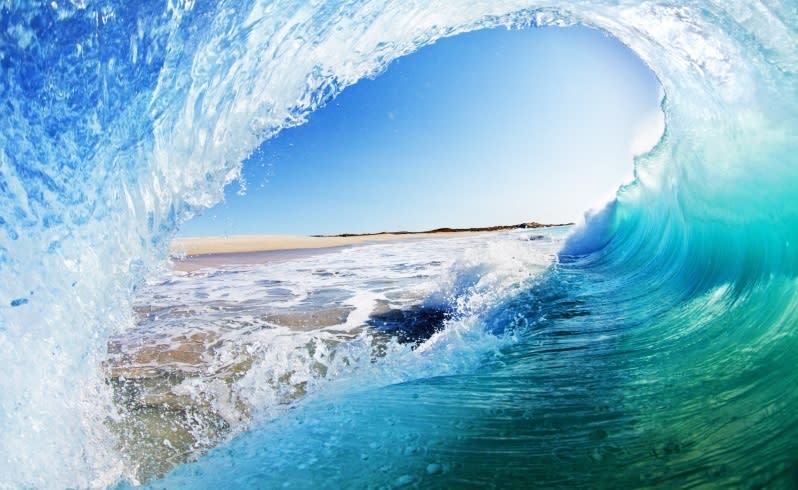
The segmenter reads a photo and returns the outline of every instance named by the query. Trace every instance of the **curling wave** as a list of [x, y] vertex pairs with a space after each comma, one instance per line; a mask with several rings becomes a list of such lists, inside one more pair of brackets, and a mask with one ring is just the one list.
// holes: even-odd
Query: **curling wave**
[[362, 0], [347, 2], [200, 2], [7, 4], [0, 15], [0, 128], [0, 366], [0, 439], [3, 487], [103, 487], [128, 477], [104, 420], [119, 417], [100, 369], [110, 335], [132, 326], [131, 297], [138, 284], [163, 262], [169, 237], [180, 223], [221, 198], [223, 186], [236, 177], [245, 156], [281, 129], [303, 123], [307, 115], [360, 78], [376, 75], [393, 60], [443, 37], [481, 28], [584, 24], [607, 32], [631, 48], [658, 75], [665, 92], [666, 132], [658, 146], [635, 161], [635, 181], [619, 190], [615, 202], [576, 232], [543, 282], [511, 296], [483, 321], [514, 336], [514, 343], [472, 374], [426, 379], [313, 404], [237, 438], [193, 464], [179, 467], [161, 485], [213, 486], [225, 482], [256, 485], [273, 478], [308, 486], [404, 484], [476, 485], [495, 480], [551, 486], [738, 485], [788, 487], [798, 481], [798, 420], [795, 388], [798, 245], [798, 11], [790, 1], [723, 2], [550, 1], [392, 2]]

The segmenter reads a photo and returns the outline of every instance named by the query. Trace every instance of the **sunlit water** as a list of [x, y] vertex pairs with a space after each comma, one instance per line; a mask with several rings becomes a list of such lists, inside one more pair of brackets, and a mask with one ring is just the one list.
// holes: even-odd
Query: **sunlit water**
[[[531, 286], [554, 264], [567, 228], [483, 234], [443, 239], [419, 239], [310, 252], [308, 257], [286, 259], [283, 253], [260, 254], [261, 264], [246, 264], [251, 254], [237, 254], [240, 265], [207, 266], [191, 272], [171, 271], [139, 291], [134, 302], [137, 326], [112, 339], [107, 372], [123, 417], [111, 426], [120, 436], [120, 448], [136, 466], [136, 477], [144, 480], [204, 453], [208, 448], [247, 427], [254, 420], [270, 420], [303, 403], [311, 395], [321, 396], [333, 390], [360, 390], [418, 378], [471, 371], [513, 339], [511, 334], [496, 331], [497, 325], [484, 325], [483, 319], [508, 293]], [[194, 267], [196, 259], [184, 263]]]
[[[798, 12], [793, 1], [581, 1], [278, 2], [254, 1], [216, 2], [7, 3], [0, 12], [0, 361], [0, 485], [11, 488], [77, 488], [127, 485], [179, 465], [151, 486], [158, 488], [297, 487], [485, 486], [636, 487], [793, 487], [798, 479], [797, 344], [798, 206]], [[261, 283], [262, 294], [229, 291], [241, 308], [225, 313], [225, 287], [209, 277], [203, 302], [186, 277], [176, 277], [165, 299], [154, 297], [168, 241], [182, 221], [219, 200], [246, 155], [281, 129], [302, 123], [309, 113], [364, 76], [375, 76], [393, 60], [445, 36], [498, 25], [516, 28], [577, 23], [605, 31], [633, 50], [658, 76], [665, 92], [666, 135], [653, 151], [635, 160], [635, 182], [620, 189], [614, 201], [566, 240], [553, 265], [540, 275], [541, 262], [517, 264], [521, 287], [504, 290], [501, 280], [485, 293], [490, 307], [454, 311], [474, 320], [458, 329], [458, 319], [425, 341], [412, 336], [391, 343], [388, 333], [366, 336], [368, 295], [385, 294], [387, 311], [409, 308], [438, 287], [387, 269], [383, 277], [407, 283], [383, 292], [356, 276], [358, 299], [334, 276], [275, 278], [291, 287]], [[147, 412], [159, 404], [191, 407], [157, 425]], [[301, 297], [330, 283], [329, 310]], [[447, 275], [446, 257], [415, 262]], [[181, 326], [182, 305], [199, 321]], [[341, 333], [329, 325], [345, 317], [351, 324]], [[319, 337], [294, 325], [313, 324]], [[293, 347], [302, 336], [316, 346]], [[138, 350], [128, 342], [152, 338]], [[350, 356], [346, 370], [334, 360]], [[452, 284], [471, 285], [466, 274]], [[328, 254], [307, 261], [339, 260]], [[266, 361], [280, 351], [286, 359]]]

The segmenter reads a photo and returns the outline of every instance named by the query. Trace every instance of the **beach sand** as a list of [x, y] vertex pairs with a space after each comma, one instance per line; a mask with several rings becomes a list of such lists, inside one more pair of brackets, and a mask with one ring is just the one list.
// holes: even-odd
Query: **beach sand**
[[573, 223], [557, 224], [543, 224], [534, 221], [512, 225], [503, 225], [475, 228], [438, 228], [433, 230], [413, 232], [408, 231], [318, 236], [276, 235], [249, 235], [222, 237], [194, 237], [176, 238], [170, 245], [170, 254], [176, 257], [278, 251], [320, 249], [384, 241], [401, 240], [415, 238], [443, 238], [521, 229], [547, 228], [573, 225]]
[[327, 248], [382, 241], [399, 240], [415, 238], [441, 238], [466, 235], [481, 232], [439, 232], [432, 233], [395, 234], [391, 233], [368, 235], [338, 236], [304, 236], [282, 235], [212, 237], [196, 237], [176, 238], [170, 245], [170, 253], [174, 256], [193, 256], [215, 254], [225, 254]]
[[388, 233], [365, 235], [341, 236], [315, 236], [269, 235], [214, 237], [194, 237], [176, 238], [170, 245], [170, 255], [174, 258], [174, 269], [188, 272], [203, 268], [227, 265], [254, 264], [294, 259], [326, 252], [340, 247], [370, 243], [411, 239], [446, 238], [486, 233], [491, 233], [486, 231], [476, 232], [462, 232], [405, 233]]
[[512, 225], [504, 225], [476, 228], [438, 228], [433, 230], [414, 232], [386, 232], [363, 234], [348, 234], [323, 236], [271, 235], [250, 235], [219, 237], [188, 237], [176, 238], [170, 245], [170, 254], [175, 260], [175, 269], [186, 271], [223, 265], [252, 264], [292, 259], [326, 252], [340, 247], [379, 242], [413, 239], [440, 238], [448, 238], [521, 229], [537, 229], [573, 225], [573, 223], [559, 224], [542, 224], [534, 221]]

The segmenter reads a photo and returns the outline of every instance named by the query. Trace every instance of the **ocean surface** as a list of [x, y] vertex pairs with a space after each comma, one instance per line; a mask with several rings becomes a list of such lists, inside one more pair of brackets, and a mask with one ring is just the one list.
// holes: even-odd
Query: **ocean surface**
[[568, 228], [481, 234], [451, 238], [411, 239], [317, 251], [304, 251], [297, 259], [280, 252], [258, 254], [261, 264], [245, 264], [252, 254], [225, 254], [225, 262], [237, 256], [243, 264], [208, 266], [190, 272], [168, 271], [139, 290], [133, 302], [137, 325], [112, 339], [107, 373], [123, 416], [111, 428], [120, 435], [120, 449], [135, 470], [136, 480], [145, 481], [204, 453], [210, 448], [236, 434], [285, 415], [316, 399], [336, 399], [339, 395], [420, 379], [473, 371], [513, 342], [512, 326], [502, 322], [488, 323], [508, 295], [530, 287], [557, 263], [557, 254]]
[[[0, 488], [389, 488], [402, 486], [424, 488], [795, 488], [798, 484], [798, 192], [798, 11], [794, 1], [629, 0], [319, 1], [109, 2], [6, 2], [0, 13]], [[484, 28], [575, 25], [596, 27], [629, 47], [661, 80], [666, 133], [654, 149], [635, 159], [635, 180], [575, 229], [434, 241], [376, 244], [262, 264], [169, 274], [166, 245], [182, 222], [220, 200], [247, 155], [282, 129], [302, 124], [310, 113], [363, 77], [376, 76], [392, 61], [444, 37]]]

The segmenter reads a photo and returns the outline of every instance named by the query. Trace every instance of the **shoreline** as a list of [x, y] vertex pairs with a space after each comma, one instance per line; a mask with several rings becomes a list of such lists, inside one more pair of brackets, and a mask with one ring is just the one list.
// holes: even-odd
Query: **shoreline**
[[188, 261], [215, 257], [275, 254], [286, 252], [303, 252], [308, 253], [356, 245], [413, 239], [438, 238], [446, 238], [485, 233], [489, 232], [444, 232], [432, 234], [422, 233], [406, 234], [384, 233], [368, 235], [330, 236], [272, 235], [248, 235], [225, 237], [187, 237], [173, 240], [169, 248], [171, 257], [177, 261]]
[[222, 266], [249, 265], [279, 262], [332, 252], [345, 247], [383, 242], [401, 241], [412, 239], [450, 238], [457, 236], [464, 236], [481, 234], [490, 232], [451, 232], [428, 234], [401, 234], [385, 233], [372, 235], [340, 236], [331, 237], [280, 235], [184, 238], [174, 240], [170, 245], [170, 253], [174, 271], [191, 272], [206, 268], [216, 268]]
[[169, 246], [170, 257], [178, 261], [192, 260], [199, 257], [251, 253], [259, 253], [298, 250], [309, 250], [335, 248], [345, 246], [395, 240], [403, 240], [413, 238], [444, 238], [522, 229], [548, 228], [571, 225], [573, 223], [561, 224], [543, 224], [532, 222], [515, 225], [505, 225], [477, 228], [441, 228], [423, 231], [408, 231], [365, 233], [360, 234], [348, 233], [336, 235], [314, 235], [310, 236], [292, 235], [244, 235], [224, 237], [183, 237], [173, 239]]

